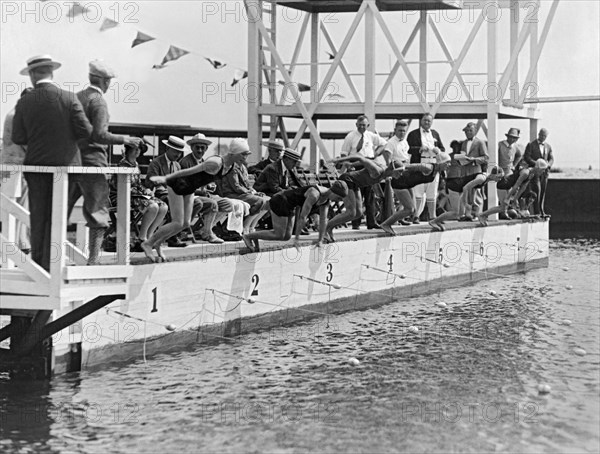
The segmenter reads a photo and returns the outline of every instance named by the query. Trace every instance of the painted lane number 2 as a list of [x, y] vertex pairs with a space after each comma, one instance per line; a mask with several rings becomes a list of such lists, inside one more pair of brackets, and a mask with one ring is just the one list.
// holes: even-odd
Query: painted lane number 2
[[256, 296], [258, 295], [258, 291], [259, 277], [256, 273], [252, 277], [251, 281], [254, 285], [253, 289], [251, 293], [251, 296]]

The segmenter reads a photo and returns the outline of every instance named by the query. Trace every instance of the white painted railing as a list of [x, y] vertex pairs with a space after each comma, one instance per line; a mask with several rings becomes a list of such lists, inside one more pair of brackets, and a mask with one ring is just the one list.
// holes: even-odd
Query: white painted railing
[[[122, 269], [129, 264], [130, 220], [130, 197], [131, 175], [137, 173], [138, 169], [114, 167], [105, 168], [72, 166], [66, 167], [2, 165], [0, 170], [2, 177], [2, 191], [0, 207], [2, 226], [0, 239], [2, 254], [1, 272], [2, 282], [2, 309], [21, 308], [58, 308], [69, 282], [65, 268], [69, 264], [81, 265], [86, 263], [86, 258], [81, 250], [67, 240], [67, 206], [69, 174], [96, 174], [115, 175], [117, 180], [117, 220], [116, 233], [117, 241], [116, 264], [120, 267], [94, 266], [86, 267], [86, 274], [96, 275], [100, 279], [126, 277], [129, 273]], [[26, 226], [30, 225], [29, 212], [17, 202], [20, 192], [20, 182], [23, 172], [47, 173], [53, 174], [51, 234], [51, 246], [58, 249], [58, 254], [52, 257], [49, 273], [42, 268], [19, 249], [16, 225], [17, 221]], [[78, 273], [73, 270], [70, 274], [72, 278]], [[26, 303], [27, 298], [31, 304]]]

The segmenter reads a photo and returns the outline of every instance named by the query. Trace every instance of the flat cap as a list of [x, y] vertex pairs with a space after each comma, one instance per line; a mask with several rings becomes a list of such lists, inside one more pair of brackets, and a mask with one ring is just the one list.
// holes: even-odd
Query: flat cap
[[104, 78], [112, 78], [116, 77], [116, 75], [112, 68], [111, 68], [104, 62], [100, 60], [94, 60], [89, 63], [89, 74], [92, 75]]

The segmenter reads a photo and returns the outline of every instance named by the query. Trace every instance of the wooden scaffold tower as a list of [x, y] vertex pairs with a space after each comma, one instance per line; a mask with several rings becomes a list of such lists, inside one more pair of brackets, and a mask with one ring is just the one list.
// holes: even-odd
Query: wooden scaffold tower
[[[548, 1], [542, 24], [539, 1], [503, 0], [460, 1], [440, 0], [337, 0], [245, 0], [248, 22], [248, 135], [251, 148], [259, 151], [264, 126], [268, 127], [271, 137], [279, 136], [294, 149], [308, 128], [311, 136], [310, 162], [313, 170], [320, 158], [328, 159], [331, 154], [319, 134], [318, 120], [353, 119], [365, 113], [374, 125], [376, 119], [419, 118], [426, 112], [438, 119], [476, 119], [492, 145], [498, 142], [498, 119], [529, 119], [532, 141], [538, 128], [539, 110], [535, 96], [538, 79], [537, 66], [560, 0]], [[280, 6], [304, 12], [297, 40], [291, 58], [286, 59], [278, 46], [282, 40], [277, 31], [277, 10]], [[452, 53], [437, 23], [440, 17], [456, 18], [462, 14], [469, 17], [468, 25], [450, 20], [446, 27], [453, 27], [452, 41], [463, 42], [457, 55]], [[388, 12], [400, 12], [415, 22], [403, 21], [401, 26], [412, 30], [404, 43], [397, 42], [398, 33], [385, 17]], [[334, 42], [326, 19], [341, 13], [350, 20], [343, 22], [346, 34], [340, 43]], [[332, 97], [329, 88], [335, 74], [346, 84], [351, 98]], [[384, 45], [389, 46], [393, 63], [386, 71], [378, 70], [378, 54]], [[480, 72], [466, 72], [462, 65], [470, 57], [486, 67]], [[307, 31], [310, 36], [310, 61], [302, 63], [299, 59]], [[310, 85], [296, 79], [297, 69], [303, 65], [310, 66]], [[294, 136], [288, 138], [284, 119], [299, 119], [300, 124]], [[404, 86], [402, 100], [396, 101], [390, 96], [394, 83]], [[364, 28], [362, 47], [357, 51], [351, 49], [362, 23]], [[443, 83], [432, 83], [431, 68], [434, 64], [437, 73], [446, 72]], [[406, 57], [413, 44], [418, 45], [418, 61], [408, 61]], [[326, 62], [319, 62], [321, 39], [331, 58]], [[445, 58], [433, 61], [430, 51], [434, 44]], [[352, 74], [349, 69], [360, 63], [364, 66], [361, 74]], [[472, 77], [480, 77], [479, 90], [473, 91]], [[500, 40], [509, 44], [508, 53], [499, 51]], [[362, 77], [365, 84], [356, 84], [354, 76]], [[495, 192], [490, 190], [490, 203], [495, 203]], [[310, 94], [309, 102], [301, 95], [305, 90]], [[490, 163], [496, 162], [495, 153], [490, 153]], [[290, 43], [287, 29], [284, 43]], [[376, 42], [381, 35], [385, 42]]]

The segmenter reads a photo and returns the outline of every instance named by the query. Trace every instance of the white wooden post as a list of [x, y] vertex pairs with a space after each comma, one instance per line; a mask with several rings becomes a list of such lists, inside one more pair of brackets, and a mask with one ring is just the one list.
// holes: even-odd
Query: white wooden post
[[[16, 170], [16, 164], [15, 167], [15, 171], [2, 172], [2, 193], [13, 202], [15, 203], [22, 191], [21, 178], [22, 180], [22, 172]], [[19, 238], [17, 238], [17, 222], [14, 216], [11, 216], [8, 211], [3, 210], [0, 217], [2, 224], [2, 234], [9, 242], [14, 243], [15, 253], [19, 247]], [[16, 266], [13, 260], [8, 259], [8, 251], [3, 251], [6, 255], [6, 262], [2, 263], [2, 267], [11, 268], [17, 267]]]
[[[488, 16], [487, 22], [487, 65], [488, 69], [487, 80], [488, 85], [487, 96], [487, 125], [488, 129], [487, 134], [488, 140], [489, 170], [497, 161], [496, 155], [497, 139], [498, 135], [497, 131], [498, 121], [499, 104], [502, 102], [497, 81], [497, 42], [498, 32], [497, 21], [500, 17], [492, 17]], [[497, 197], [495, 184], [488, 184], [488, 208], [497, 206]], [[488, 9], [488, 11], [495, 9], [497, 14], [500, 14], [499, 6], [497, 1], [493, 1], [494, 8]]]
[[125, 174], [117, 174], [117, 226], [116, 237], [117, 263], [120, 265], [128, 265], [130, 261], [130, 199], [131, 175]]
[[[319, 77], [319, 69], [318, 65], [319, 57], [319, 13], [310, 13], [311, 27], [310, 53], [311, 57], [310, 77], [311, 89], [311, 102], [315, 102], [318, 98], [319, 89], [318, 85]], [[316, 138], [311, 133], [310, 142], [310, 170], [317, 172], [318, 170], [318, 164], [319, 160], [318, 145]], [[316, 127], [317, 123], [316, 120], [313, 120]]]
[[[364, 114], [369, 118], [371, 131], [375, 131], [376, 127], [375, 108], [375, 85], [376, 61], [375, 24], [373, 10], [372, 8], [368, 8], [365, 13], [365, 44], [364, 53], [365, 68], [364, 89]], [[376, 6], [374, 0], [368, 0], [372, 6]]]
[[69, 175], [69, 169], [66, 167], [54, 167], [52, 175], [53, 179], [52, 192], [51, 238], [50, 249], [50, 297], [60, 298], [62, 281], [63, 277], [62, 273], [66, 262], [67, 240], [67, 210]]
[[428, 26], [427, 22], [428, 12], [425, 10], [421, 10], [420, 12], [419, 25], [420, 23], [419, 36], [419, 84], [422, 92], [423, 92], [426, 100], [427, 94], [427, 79], [428, 81], [427, 73], [428, 69], [427, 60], [427, 43], [428, 39], [427, 26]]
[[248, 60], [247, 105], [248, 137], [248, 141], [251, 151], [253, 151], [252, 162], [257, 162], [261, 159], [262, 153], [262, 118], [259, 112], [262, 96], [262, 89], [261, 85], [262, 81], [260, 70], [262, 54], [261, 49], [262, 40], [260, 38], [257, 25], [258, 21], [261, 21], [262, 2], [254, 1], [250, 2], [246, 1], [246, 5], [248, 21]]

